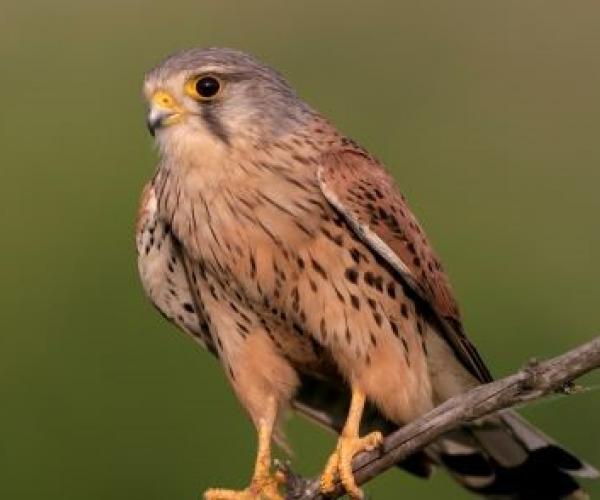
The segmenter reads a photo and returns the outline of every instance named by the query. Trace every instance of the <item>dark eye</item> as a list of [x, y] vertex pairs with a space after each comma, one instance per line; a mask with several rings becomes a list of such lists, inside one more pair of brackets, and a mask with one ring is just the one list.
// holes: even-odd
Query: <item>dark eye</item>
[[205, 99], [209, 99], [217, 95], [220, 90], [221, 86], [220, 81], [216, 78], [212, 76], [205, 76], [199, 78], [195, 81], [194, 88], [196, 93], [200, 98]]

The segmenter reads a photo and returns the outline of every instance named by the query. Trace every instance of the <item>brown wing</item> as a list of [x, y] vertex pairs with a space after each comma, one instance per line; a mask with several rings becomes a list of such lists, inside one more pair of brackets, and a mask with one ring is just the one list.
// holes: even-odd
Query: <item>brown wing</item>
[[459, 311], [447, 277], [417, 220], [411, 212], [389, 173], [373, 158], [357, 148], [349, 147], [332, 151], [325, 155], [318, 172], [320, 186], [324, 195], [336, 210], [340, 212], [357, 235], [397, 273], [401, 276], [408, 289], [429, 315], [438, 325], [441, 334], [453, 349], [466, 368], [482, 383], [492, 380], [490, 373], [476, 350], [464, 334]]

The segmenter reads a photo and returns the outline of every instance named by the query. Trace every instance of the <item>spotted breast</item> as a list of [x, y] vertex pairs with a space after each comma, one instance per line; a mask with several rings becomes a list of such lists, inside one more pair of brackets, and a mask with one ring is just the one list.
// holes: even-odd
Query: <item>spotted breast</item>
[[157, 202], [153, 182], [149, 182], [143, 190], [136, 225], [136, 244], [138, 269], [144, 289], [153, 304], [161, 314], [191, 336], [204, 347], [214, 352], [214, 346], [208, 331], [208, 326], [191, 295], [178, 241], [172, 234], [169, 224], [157, 217]]

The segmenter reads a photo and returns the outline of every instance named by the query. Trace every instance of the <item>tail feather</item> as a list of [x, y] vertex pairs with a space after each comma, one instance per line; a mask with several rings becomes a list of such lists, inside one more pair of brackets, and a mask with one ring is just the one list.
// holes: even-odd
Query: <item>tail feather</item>
[[[598, 471], [561, 447], [514, 412], [504, 411], [448, 433], [425, 449], [404, 460], [397, 465], [418, 476], [425, 478], [430, 477], [434, 465], [442, 465], [464, 487], [481, 496], [506, 500], [551, 500], [568, 499], [575, 500], [589, 498], [576, 482], [575, 477], [593, 478], [598, 476]], [[340, 432], [346, 419], [350, 400], [348, 388], [303, 376], [301, 387], [292, 404], [294, 409], [311, 420], [335, 432]], [[398, 427], [388, 420], [373, 406], [369, 405], [365, 410], [361, 427], [362, 433], [378, 429], [387, 435]]]
[[549, 437], [541, 431], [530, 424], [522, 417], [513, 411], [504, 411], [501, 416], [504, 422], [508, 425], [515, 436], [530, 450], [536, 450], [559, 468], [572, 475], [584, 478], [595, 478], [599, 476], [599, 472], [592, 466], [581, 460], [571, 453], [558, 445]]
[[591, 466], [583, 462], [569, 452], [563, 449], [512, 411], [506, 411], [499, 414], [465, 426], [449, 433], [430, 447], [429, 451], [464, 487], [485, 497], [521, 500], [541, 499], [550, 500], [588, 498], [573, 476], [590, 478], [598, 476], [598, 472]]

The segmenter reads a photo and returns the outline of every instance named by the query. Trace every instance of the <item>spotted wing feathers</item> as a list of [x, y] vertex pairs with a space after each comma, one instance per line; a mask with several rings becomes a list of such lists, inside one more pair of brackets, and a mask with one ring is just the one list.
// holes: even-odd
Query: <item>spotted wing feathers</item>
[[465, 367], [481, 382], [491, 381], [492, 377], [476, 350], [463, 333], [460, 314], [446, 275], [418, 222], [410, 210], [404, 198], [396, 188], [393, 178], [376, 160], [357, 148], [342, 148], [325, 155], [318, 173], [320, 186], [324, 195], [337, 211], [341, 213], [354, 231], [384, 262], [396, 272], [419, 304], [437, 325], [440, 334], [445, 338]]

